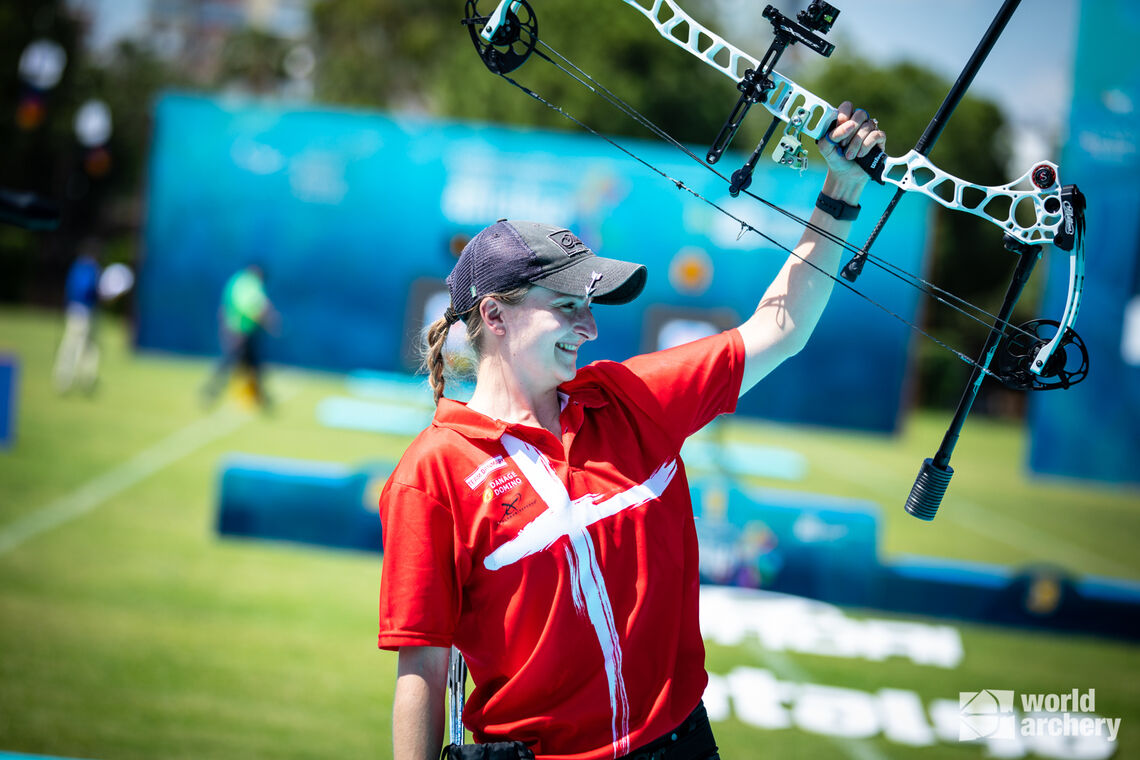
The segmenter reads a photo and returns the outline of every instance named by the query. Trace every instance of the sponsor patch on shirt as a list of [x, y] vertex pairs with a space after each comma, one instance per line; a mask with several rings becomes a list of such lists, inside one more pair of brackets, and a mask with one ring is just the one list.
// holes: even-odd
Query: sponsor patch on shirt
[[502, 475], [497, 477], [490, 482], [484, 492], [483, 498], [484, 504], [494, 498], [499, 497], [508, 492], [521, 485], [523, 481], [514, 469]]
[[502, 518], [497, 523], [501, 525], [507, 521], [524, 513], [538, 506], [539, 502], [539, 498], [531, 498], [528, 502], [522, 503], [523, 496], [521, 492], [516, 494], [510, 499], [504, 498], [500, 504], [503, 510]]
[[465, 478], [465, 482], [470, 489], [475, 489], [490, 473], [507, 465], [505, 458], [501, 455], [497, 455], [486, 460], [475, 470]]

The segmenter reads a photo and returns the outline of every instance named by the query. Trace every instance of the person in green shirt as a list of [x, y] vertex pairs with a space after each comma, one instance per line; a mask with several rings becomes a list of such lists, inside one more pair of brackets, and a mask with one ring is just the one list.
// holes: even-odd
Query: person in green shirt
[[259, 265], [250, 265], [234, 274], [225, 285], [219, 310], [220, 336], [222, 355], [202, 392], [204, 402], [210, 404], [217, 398], [236, 366], [247, 374], [253, 398], [264, 408], [268, 407], [269, 399], [264, 389], [260, 348], [260, 337], [264, 331], [275, 331], [280, 318], [264, 289], [264, 272]]

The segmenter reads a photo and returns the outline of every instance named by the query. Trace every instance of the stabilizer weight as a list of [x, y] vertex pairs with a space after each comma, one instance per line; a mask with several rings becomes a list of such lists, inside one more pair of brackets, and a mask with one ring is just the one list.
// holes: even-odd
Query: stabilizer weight
[[905, 505], [905, 510], [914, 517], [927, 521], [933, 520], [944, 496], [953, 474], [953, 468], [948, 465], [944, 467], [935, 464], [931, 458], [926, 458], [923, 463], [910, 494]]

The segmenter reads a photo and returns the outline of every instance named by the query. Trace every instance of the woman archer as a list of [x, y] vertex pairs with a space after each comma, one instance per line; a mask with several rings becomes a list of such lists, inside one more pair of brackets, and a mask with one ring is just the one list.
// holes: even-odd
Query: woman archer
[[[384, 539], [379, 646], [399, 652], [393, 715], [394, 760], [435, 760], [442, 744], [445, 684], [450, 646], [461, 650], [475, 684], [463, 716], [476, 741], [507, 757], [547, 760], [711, 760], [718, 751], [700, 698], [707, 683], [698, 614], [698, 554], [691, 500], [679, 452], [685, 439], [720, 414], [734, 411], [737, 399], [806, 344], [830, 296], [833, 280], [814, 269], [836, 272], [842, 248], [868, 177], [853, 161], [885, 143], [885, 135], [867, 113], [844, 102], [836, 124], [819, 146], [829, 169], [808, 229], [747, 320], [740, 327], [686, 345], [629, 359], [576, 367], [580, 345], [598, 335], [592, 305], [629, 303], [642, 291], [647, 274], [641, 265], [597, 256], [568, 230], [537, 223], [503, 220], [484, 229], [467, 244], [449, 277], [450, 307], [427, 332], [427, 366], [438, 406], [432, 423], [409, 447], [379, 499]], [[451, 325], [462, 320], [477, 356], [476, 388], [466, 405], [444, 398], [443, 346]]]

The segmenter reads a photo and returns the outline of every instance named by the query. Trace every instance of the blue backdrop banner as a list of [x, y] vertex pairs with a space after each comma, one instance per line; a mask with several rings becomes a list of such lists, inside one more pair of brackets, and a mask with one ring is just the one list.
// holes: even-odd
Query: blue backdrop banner
[[[1140, 332], [1140, 181], [1140, 133], [1135, 112], [1140, 100], [1140, 61], [1135, 56], [1111, 55], [1104, 52], [1129, 50], [1140, 35], [1140, 5], [1122, 0], [1086, 0], [1081, 5], [1081, 22], [1074, 81], [1070, 139], [1065, 147], [1062, 182], [1078, 184], [1088, 201], [1085, 295], [1076, 327], [1090, 353], [1089, 379], [1072, 389], [1034, 395], [1030, 408], [1032, 431], [1030, 466], [1036, 472], [1116, 482], [1140, 483]], [[1067, 261], [1059, 254], [1050, 270], [1043, 314], [1060, 314], [1067, 288]]]
[[[424, 320], [443, 313], [442, 283], [467, 237], [499, 218], [533, 219], [568, 226], [599, 253], [646, 263], [651, 273], [645, 293], [634, 305], [597, 308], [600, 337], [581, 352], [583, 361], [627, 356], [737, 324], [751, 312], [787, 254], [752, 233], [741, 236], [739, 225], [601, 141], [585, 135], [332, 110], [168, 94], [157, 105], [150, 173], [144, 257], [139, 279], [137, 343], [142, 348], [199, 354], [218, 352], [216, 315], [223, 284], [236, 269], [256, 261], [267, 271], [266, 290], [283, 317], [281, 334], [264, 345], [269, 361], [336, 370], [411, 370], [415, 363], [412, 347]], [[740, 412], [773, 419], [885, 431], [896, 429], [908, 373], [910, 328], [838, 285], [834, 297], [809, 347], [742, 400]], [[803, 229], [748, 198], [729, 198], [722, 181], [665, 145], [629, 140], [634, 151], [785, 245], [794, 246]], [[876, 252], [906, 270], [922, 271], [930, 203], [912, 198], [902, 204], [876, 244]], [[799, 173], [769, 163], [757, 171], [752, 190], [806, 219], [822, 182], [822, 170]], [[919, 294], [870, 269], [858, 286], [904, 320], [917, 319]], [[873, 186], [851, 239], [863, 241], [891, 193]]]

